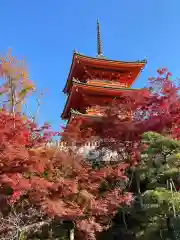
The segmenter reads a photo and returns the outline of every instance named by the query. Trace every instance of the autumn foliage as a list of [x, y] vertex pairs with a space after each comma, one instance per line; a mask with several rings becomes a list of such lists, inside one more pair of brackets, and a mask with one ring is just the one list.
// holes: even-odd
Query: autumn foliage
[[28, 96], [34, 91], [35, 87], [34, 83], [30, 80], [29, 74], [25, 62], [22, 60], [20, 60], [13, 56], [11, 50], [9, 50], [7, 54], [5, 56], [3, 55], [0, 56], [0, 78], [3, 78], [4, 81], [0, 85], [0, 90], [1, 102], [2, 100], [4, 105], [6, 102], [6, 108], [11, 112], [21, 112], [22, 110], [22, 106], [25, 102]]
[[[79, 156], [67, 152], [51, 149], [45, 147], [46, 142], [50, 140], [54, 134], [49, 128], [48, 123], [39, 128], [31, 121], [18, 114], [14, 115], [3, 109], [0, 113], [0, 147], [1, 151], [0, 166], [1, 203], [6, 198], [6, 204], [15, 204], [23, 198], [28, 198], [30, 202], [41, 209], [44, 213], [52, 217], [58, 217], [62, 220], [67, 220], [74, 221], [78, 229], [87, 235], [93, 237], [95, 232], [101, 231], [109, 225], [109, 221], [105, 220], [105, 216], [112, 218], [115, 214], [120, 204], [130, 204], [132, 197], [130, 193], [126, 193], [115, 184], [109, 191], [108, 185], [109, 181], [114, 182], [125, 182], [128, 180], [124, 172], [129, 165], [122, 162], [115, 166], [106, 166], [101, 169], [95, 169], [87, 162]], [[103, 191], [103, 185], [107, 186]]]
[[138, 158], [138, 151], [141, 141], [141, 137], [143, 133], [150, 131], [167, 134], [171, 134], [175, 138], [180, 138], [179, 125], [180, 108], [179, 99], [179, 85], [172, 81], [171, 80], [172, 74], [165, 68], [157, 70], [157, 76], [149, 78], [149, 86], [143, 89], [125, 90], [121, 93], [120, 101], [116, 100], [113, 101], [111, 106], [107, 110], [105, 116], [98, 121], [87, 122], [84, 118], [80, 119], [81, 123], [84, 127], [81, 129], [77, 123], [76, 126], [71, 125], [64, 130], [63, 134], [64, 139], [71, 143], [75, 142], [79, 144], [83, 144], [91, 139], [93, 141], [95, 140], [99, 142], [100, 148], [105, 147], [119, 152], [119, 154], [125, 153], [131, 163], [134, 164], [135, 158]]
[[[109, 149], [118, 153], [118, 159], [127, 164], [132, 175], [141, 162], [141, 154], [147, 146], [142, 141], [143, 134], [150, 131], [173, 137], [175, 139], [180, 139], [180, 134], [179, 129], [180, 119], [179, 85], [171, 80], [172, 74], [165, 68], [157, 70], [157, 76], [149, 79], [149, 86], [145, 89], [124, 91], [121, 96], [121, 101], [116, 100], [112, 102], [112, 106], [108, 108], [105, 115], [98, 120], [92, 122], [88, 122], [83, 118], [78, 121], [82, 124], [80, 127], [77, 123], [76, 126], [71, 125], [63, 131], [62, 137], [71, 144], [83, 144], [87, 141], [98, 141], [97, 150], [101, 151], [104, 148]], [[129, 184], [130, 188], [126, 188], [126, 191], [132, 190], [131, 183]], [[135, 179], [134, 179], [134, 181], [140, 181]]]
[[68, 220], [73, 222], [78, 230], [82, 234], [88, 239], [94, 239], [97, 232], [100, 232], [107, 228], [111, 225], [111, 221], [116, 214], [119, 206], [130, 205], [133, 200], [133, 195], [128, 191], [127, 186], [128, 181], [127, 170], [138, 165], [140, 160], [140, 153], [142, 149], [141, 138], [142, 134], [148, 131], [153, 131], [171, 135], [175, 138], [180, 138], [179, 125], [179, 119], [180, 109], [178, 92], [180, 90], [169, 80], [170, 74], [165, 68], [158, 71], [158, 77], [151, 79], [151, 85], [148, 89], [144, 89], [135, 91], [125, 91], [120, 102], [113, 103], [112, 107], [108, 109], [102, 121], [96, 121], [86, 127], [86, 123], [82, 120], [81, 124], [85, 124], [83, 130], [78, 126], [69, 126], [69, 128], [64, 130], [63, 137], [70, 143], [78, 143], [82, 144], [90, 137], [99, 141], [99, 149], [105, 147], [118, 152], [118, 161], [113, 163], [105, 163], [100, 167], [94, 167], [92, 163], [70, 149], [63, 151], [59, 149], [47, 148], [46, 143], [59, 133], [54, 133], [48, 124], [39, 127], [31, 120], [19, 113], [18, 114], [5, 109], [1, 109], [0, 116], [0, 187], [1, 192], [0, 199], [1, 203], [5, 205], [15, 205], [26, 198], [34, 206], [38, 207], [44, 214], [52, 218], [56, 217], [60, 220]]

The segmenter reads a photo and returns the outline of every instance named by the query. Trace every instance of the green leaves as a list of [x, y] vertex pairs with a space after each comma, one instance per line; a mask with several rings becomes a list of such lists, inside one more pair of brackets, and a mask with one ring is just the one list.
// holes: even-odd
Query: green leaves
[[143, 195], [143, 199], [146, 204], [151, 203], [158, 208], [161, 208], [163, 211], [165, 206], [166, 208], [166, 210], [171, 212], [172, 203], [174, 205], [177, 211], [180, 211], [180, 193], [178, 192], [172, 192], [172, 191], [165, 188], [157, 188], [153, 190], [147, 190]]
[[167, 153], [171, 153], [174, 151], [180, 150], [180, 142], [169, 137], [166, 137], [161, 135], [157, 133], [152, 132], [148, 132], [143, 134], [143, 142], [149, 145], [149, 147], [146, 152], [146, 153], [151, 154], [160, 153], [160, 154], [164, 153], [169, 154]]
[[[180, 193], [176, 190], [179, 186], [180, 153], [180, 141], [173, 139], [169, 136], [164, 136], [158, 133], [152, 132], [143, 133], [142, 140], [143, 149], [141, 153], [141, 160], [138, 166], [134, 170], [139, 179], [140, 195], [138, 193], [137, 200], [141, 197], [141, 205], [134, 205], [134, 210], [132, 209], [131, 213], [133, 216], [138, 215], [137, 219], [139, 219], [139, 226], [137, 226], [137, 222], [133, 227], [134, 231], [136, 234], [136, 239], [142, 240], [161, 239], [168, 239], [169, 236], [172, 237], [169, 227], [167, 223], [169, 217], [175, 230], [174, 234], [178, 235], [179, 230], [174, 222], [178, 215], [180, 215]], [[136, 188], [138, 187], [136, 183]]]
[[152, 132], [148, 132], [148, 133], [143, 134], [143, 145], [145, 142], [147, 147], [145, 150], [142, 155], [142, 158], [144, 166], [143, 167], [146, 171], [146, 175], [149, 180], [149, 184], [153, 183], [160, 184], [166, 184], [166, 180], [172, 178], [170, 179], [176, 180], [179, 175], [180, 159], [180, 141], [175, 140], [169, 137], [163, 136], [157, 133]]

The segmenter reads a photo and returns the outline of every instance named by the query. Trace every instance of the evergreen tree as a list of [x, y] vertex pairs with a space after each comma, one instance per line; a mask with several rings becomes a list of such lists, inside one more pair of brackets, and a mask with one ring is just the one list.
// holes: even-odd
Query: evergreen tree
[[131, 174], [133, 174], [133, 182], [131, 185], [131, 189], [134, 193], [135, 199], [134, 204], [129, 208], [122, 208], [117, 216], [120, 227], [122, 233], [126, 236], [130, 233], [135, 236], [133, 239], [145, 240], [156, 239], [162, 239], [166, 240], [170, 239], [175, 240], [180, 240], [180, 194], [178, 190], [180, 182], [179, 181], [180, 153], [180, 142], [169, 137], [166, 137], [154, 132], [150, 132], [143, 134], [143, 149], [141, 156], [141, 163], [133, 169], [131, 169]]

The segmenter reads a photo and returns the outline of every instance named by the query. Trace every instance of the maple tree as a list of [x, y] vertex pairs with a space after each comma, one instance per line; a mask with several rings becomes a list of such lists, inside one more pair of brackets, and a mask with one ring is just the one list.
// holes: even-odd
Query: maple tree
[[78, 229], [85, 233], [93, 238], [96, 232], [101, 231], [108, 226], [110, 220], [115, 214], [120, 204], [128, 204], [132, 201], [131, 193], [123, 193], [123, 188], [121, 189], [114, 184], [110, 190], [103, 190], [102, 185], [108, 185], [109, 181], [116, 183], [118, 181], [123, 182], [128, 180], [125, 175], [125, 171], [128, 165], [122, 162], [117, 166], [106, 166], [100, 169], [95, 169], [86, 161], [80, 158], [80, 156], [45, 147], [44, 144], [50, 140], [57, 133], [53, 133], [46, 124], [39, 128], [31, 121], [18, 114], [12, 114], [3, 109], [0, 113], [0, 147], [1, 151], [0, 164], [1, 167], [0, 172], [1, 200], [6, 199], [8, 204], [12, 205], [19, 201], [24, 197], [28, 198], [31, 204], [38, 206], [44, 214], [48, 214], [52, 218], [56, 216], [60, 219], [73, 221]]
[[27, 68], [24, 61], [18, 59], [12, 55], [12, 50], [9, 50], [7, 54], [4, 56], [5, 55], [0, 56], [0, 78], [3, 78], [4, 82], [4, 83], [1, 84], [0, 91], [1, 99], [3, 96], [3, 104], [12, 112], [21, 112], [22, 110], [22, 106], [25, 102], [26, 98], [35, 90], [35, 86], [33, 82], [30, 80]]

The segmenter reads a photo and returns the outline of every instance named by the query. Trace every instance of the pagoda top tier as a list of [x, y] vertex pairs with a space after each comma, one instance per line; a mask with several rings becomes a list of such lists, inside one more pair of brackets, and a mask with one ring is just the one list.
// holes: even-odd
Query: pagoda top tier
[[143, 68], [144, 68], [147, 62], [146, 60], [130, 62], [111, 60], [105, 57], [103, 53], [103, 48], [99, 21], [97, 21], [97, 57], [91, 57], [83, 55], [75, 51], [73, 57], [71, 66], [67, 81], [65, 87], [63, 91], [65, 93], [69, 93], [72, 87], [74, 79], [79, 81], [83, 83], [87, 83], [91, 80], [100, 80], [99, 85], [103, 84], [104, 80], [114, 83], [127, 88], [131, 86], [138, 76]]
[[87, 56], [74, 52], [71, 66], [67, 81], [63, 92], [68, 94], [72, 86], [73, 79], [75, 79], [85, 83], [89, 80], [97, 79], [100, 80], [106, 80], [118, 82], [123, 85], [126, 85], [127, 87], [131, 87], [131, 86], [145, 66], [147, 62], [146, 60], [130, 62], [113, 60], [110, 60], [102, 56], [92, 57]]

